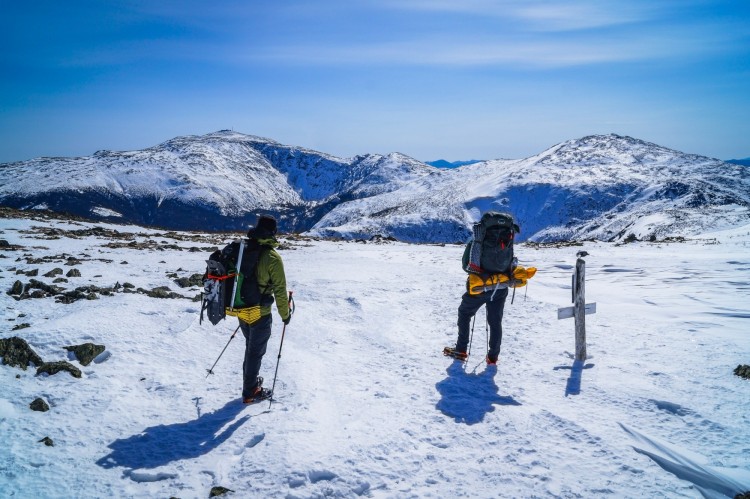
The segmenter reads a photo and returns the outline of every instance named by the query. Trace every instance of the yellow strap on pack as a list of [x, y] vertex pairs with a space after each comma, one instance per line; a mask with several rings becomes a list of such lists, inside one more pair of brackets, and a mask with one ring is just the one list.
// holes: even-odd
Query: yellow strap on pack
[[468, 280], [468, 290], [471, 295], [477, 295], [497, 289], [502, 289], [510, 287], [517, 288], [525, 286], [530, 278], [534, 276], [537, 270], [535, 267], [529, 267], [517, 266], [514, 271], [513, 281], [509, 282], [508, 276], [504, 274], [492, 274], [485, 276], [474, 274], [470, 274]]
[[260, 319], [261, 315], [260, 306], [253, 306], [245, 308], [237, 309], [225, 308], [226, 315], [231, 316], [237, 317], [244, 322], [248, 324], [252, 324]]

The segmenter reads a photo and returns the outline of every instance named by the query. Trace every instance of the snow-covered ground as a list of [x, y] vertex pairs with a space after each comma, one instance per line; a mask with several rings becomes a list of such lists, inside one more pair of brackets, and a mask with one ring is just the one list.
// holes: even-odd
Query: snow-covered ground
[[[522, 263], [538, 266], [537, 276], [506, 305], [502, 350], [498, 368], [486, 368], [484, 310], [478, 313], [470, 358], [465, 366], [441, 356], [442, 347], [454, 343], [456, 313], [466, 278], [459, 265], [463, 247], [292, 240], [282, 254], [298, 309], [286, 332], [273, 405], [242, 406], [240, 397], [243, 338], [237, 335], [210, 377], [206, 374], [237, 325], [233, 318], [215, 327], [198, 323], [199, 304], [186, 299], [162, 299], [123, 293], [62, 305], [51, 298], [16, 300], [6, 294], [15, 280], [30, 281], [13, 270], [39, 269], [38, 281], [52, 282], [40, 275], [63, 265], [67, 256], [79, 257], [82, 277], [71, 277], [65, 287], [130, 283], [147, 290], [162, 285], [190, 297], [199, 291], [177, 288], [168, 272], [184, 277], [203, 270], [210, 243], [174, 240], [163, 233], [150, 239], [162, 249], [112, 248], [100, 237], [40, 239], [36, 226], [75, 230], [93, 226], [71, 222], [0, 218], [0, 238], [23, 249], [1, 250], [2, 339], [20, 335], [47, 361], [68, 360], [84, 372], [81, 380], [64, 373], [49, 376], [0, 365], [0, 497], [207, 497], [213, 485], [235, 490], [231, 497], [702, 497], [722, 497], [750, 489], [750, 382], [731, 373], [738, 364], [750, 364], [750, 225], [680, 243], [587, 244], [581, 247], [535, 249], [521, 244], [517, 251]], [[597, 314], [587, 316], [589, 358], [582, 367], [573, 362], [573, 319], [557, 320], [557, 307], [569, 306], [571, 274], [577, 250], [587, 250], [587, 301], [597, 303]], [[106, 352], [87, 367], [80, 366], [62, 347], [86, 342], [106, 344]], [[261, 372], [270, 385], [278, 353], [282, 324], [274, 312], [274, 332]], [[28, 409], [35, 397], [45, 398], [52, 410], [42, 413]], [[126, 233], [155, 234], [143, 228], [102, 225]], [[57, 260], [30, 266], [25, 257], [58, 256]], [[180, 251], [166, 245], [207, 248], [203, 251]], [[54, 440], [54, 448], [37, 442], [47, 435]]]

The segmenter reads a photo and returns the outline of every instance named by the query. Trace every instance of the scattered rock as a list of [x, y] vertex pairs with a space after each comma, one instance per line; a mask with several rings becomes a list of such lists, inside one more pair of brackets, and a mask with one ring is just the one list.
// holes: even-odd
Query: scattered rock
[[48, 272], [43, 275], [45, 277], [53, 277], [64, 274], [63, 273], [63, 269], [59, 268], [55, 268]]
[[19, 280], [17, 280], [13, 285], [8, 293], [10, 295], [15, 295], [19, 296], [23, 293], [24, 289], [24, 287], [23, 283]]
[[77, 378], [81, 378], [82, 374], [80, 370], [76, 367], [66, 361], [58, 361], [52, 362], [44, 363], [38, 368], [36, 374], [38, 375], [45, 373], [49, 375], [53, 375], [63, 371], [69, 372], [73, 377]]
[[66, 277], [81, 277], [81, 275], [80, 270], [76, 269], [71, 269], [66, 273]]
[[59, 277], [55, 279], [54, 278], [53, 283], [67, 283], [68, 281], [68, 279], [61, 277]]
[[143, 288], [138, 288], [136, 292], [141, 293], [153, 298], [187, 298], [179, 294], [171, 291], [168, 287], [164, 286], [159, 286], [161, 287], [156, 287], [151, 290], [147, 290]]
[[750, 379], [750, 365], [738, 365], [734, 370], [734, 374], [742, 378], [746, 379]]
[[53, 441], [50, 437], [47, 436], [37, 442], [42, 443], [43, 443], [47, 446], [51, 447], [54, 446], [54, 442]]
[[19, 375], [18, 373], [16, 376], [16, 379], [20, 379], [21, 377], [20, 373]]
[[21, 324], [15, 325], [12, 329], [12, 331], [14, 331], [27, 328], [31, 326], [30, 325], [29, 323], [23, 323]]
[[29, 405], [30, 409], [36, 411], [41, 412], [45, 412], [49, 411], [50, 408], [48, 404], [41, 398], [37, 398]]
[[750, 499], [750, 491], [747, 491], [747, 492], [736, 494], [734, 497], [734, 499]]
[[[70, 256], [64, 265], [69, 266], [73, 266], [82, 264], [80, 260], [72, 256]], [[70, 277], [70, 275], [67, 276]]]
[[9, 242], [7, 240], [1, 239], [0, 240], [0, 248], [9, 248], [10, 246]]
[[175, 280], [175, 283], [182, 288], [186, 288], [195, 286], [199, 287], [203, 287], [203, 274], [195, 273], [189, 277], [182, 277]]
[[99, 355], [106, 350], [104, 345], [98, 345], [91, 343], [85, 343], [80, 345], [67, 346], [62, 347], [68, 351], [73, 352], [80, 364], [84, 366], [87, 366]]
[[214, 487], [212, 487], [209, 497], [215, 497], [226, 494], [228, 492], [234, 492], [234, 490], [228, 489], [224, 487], [218, 486]]
[[120, 264], [125, 265], [129, 264], [128, 263], [127, 261], [123, 261], [121, 262], [120, 263]]
[[135, 287], [134, 285], [128, 282], [124, 282], [122, 286], [126, 289], [134, 289]]
[[5, 339], [0, 339], [0, 355], [2, 356], [3, 364], [13, 367], [20, 367], [25, 371], [31, 362], [36, 366], [40, 366], [44, 364], [42, 359], [28, 344], [24, 339], [17, 337], [13, 337]]

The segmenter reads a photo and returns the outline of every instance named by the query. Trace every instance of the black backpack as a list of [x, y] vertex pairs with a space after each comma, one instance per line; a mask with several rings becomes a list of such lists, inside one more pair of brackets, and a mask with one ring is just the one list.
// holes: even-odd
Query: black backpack
[[[235, 309], [240, 309], [258, 305], [265, 301], [258, 286], [256, 269], [262, 248], [255, 239], [234, 241], [220, 251], [214, 251], [207, 261], [207, 266], [203, 281], [204, 285], [204, 293], [200, 321], [202, 323], [203, 313], [206, 310], [209, 321], [214, 325], [226, 317], [226, 308]], [[241, 263], [238, 268], [237, 263], [241, 256]]]
[[467, 249], [467, 255], [463, 267], [466, 272], [478, 274], [491, 274], [502, 273], [510, 275], [514, 258], [513, 246], [515, 234], [520, 231], [511, 214], [491, 211], [485, 213], [479, 222], [475, 223], [473, 227], [473, 233], [474, 237]]

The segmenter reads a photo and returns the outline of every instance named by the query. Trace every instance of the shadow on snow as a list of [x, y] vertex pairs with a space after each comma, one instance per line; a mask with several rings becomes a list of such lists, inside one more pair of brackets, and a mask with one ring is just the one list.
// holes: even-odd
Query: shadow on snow
[[566, 386], [565, 396], [580, 394], [583, 369], [589, 369], [595, 366], [592, 364], [585, 364], [579, 360], [575, 360], [572, 366], [558, 366], [553, 369], [555, 370], [570, 369], [571, 371], [570, 376], [567, 381]]
[[435, 385], [442, 398], [437, 403], [436, 408], [459, 423], [464, 423], [470, 425], [483, 421], [487, 413], [494, 411], [494, 405], [509, 405], [520, 406], [521, 404], [509, 396], [501, 396], [497, 393], [499, 389], [495, 382], [494, 377], [497, 372], [497, 366], [488, 366], [483, 373], [466, 373], [461, 361], [454, 361], [447, 369], [448, 377]]
[[[196, 419], [188, 422], [154, 426], [147, 428], [142, 432], [126, 438], [116, 440], [107, 446], [113, 451], [96, 462], [102, 468], [112, 468], [118, 466], [135, 469], [151, 469], [176, 461], [198, 457], [212, 451], [229, 438], [235, 430], [248, 420], [249, 415], [232, 422], [245, 407], [240, 400], [233, 400], [220, 409], [200, 416]], [[224, 428], [231, 421], [230, 425]]]

